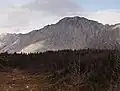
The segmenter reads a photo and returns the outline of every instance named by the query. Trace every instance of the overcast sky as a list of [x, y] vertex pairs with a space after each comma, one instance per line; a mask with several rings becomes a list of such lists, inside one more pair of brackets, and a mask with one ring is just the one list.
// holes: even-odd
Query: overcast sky
[[0, 33], [7, 33], [5, 32], [12, 33], [21, 33], [19, 32], [25, 33], [35, 29], [39, 29], [48, 24], [56, 23], [57, 21], [63, 17], [68, 16], [83, 16], [90, 19], [99, 21], [100, 22], [104, 24], [111, 24], [120, 23], [120, 0], [0, 0]]

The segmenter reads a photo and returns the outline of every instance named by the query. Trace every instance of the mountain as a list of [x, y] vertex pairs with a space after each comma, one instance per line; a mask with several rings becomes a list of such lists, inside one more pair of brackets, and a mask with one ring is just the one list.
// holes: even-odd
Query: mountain
[[104, 25], [100, 23], [96, 22], [98, 21], [89, 20], [83, 17], [79, 17], [78, 16], [74, 17], [65, 17], [55, 24], [48, 25], [41, 29], [32, 31], [28, 33], [24, 34], [1, 34], [0, 37], [0, 52], [7, 52], [11, 53], [16, 52], [40, 52], [48, 50], [53, 50], [72, 49], [84, 49], [88, 48], [97, 49], [119, 49], [120, 37], [120, 24], [110, 25]]

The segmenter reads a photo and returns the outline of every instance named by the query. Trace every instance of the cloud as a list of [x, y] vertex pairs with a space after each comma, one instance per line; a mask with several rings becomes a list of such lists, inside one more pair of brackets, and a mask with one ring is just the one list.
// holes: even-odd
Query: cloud
[[0, 33], [8, 32], [10, 33], [15, 32], [19, 33], [20, 32], [25, 33], [34, 29], [38, 29], [48, 24], [54, 23], [60, 19], [61, 17], [75, 14], [79, 13], [80, 9], [75, 3], [70, 0], [33, 0], [27, 4], [21, 5], [12, 5], [11, 7], [5, 8], [0, 9]]
[[53, 22], [57, 19], [56, 16], [47, 15], [42, 13], [43, 12], [38, 11], [40, 12], [36, 11], [31, 11], [27, 9], [19, 8], [13, 7], [15, 8], [12, 8], [4, 9], [4, 13], [1, 9], [0, 12], [0, 28], [1, 32], [0, 30], [1, 33], [8, 32], [10, 33], [15, 32], [22, 32], [24, 33], [30, 31], [34, 29], [38, 29], [47, 24], [47, 23], [49, 24]]
[[100, 22], [100, 23], [107, 24], [113, 24], [120, 23], [120, 11], [118, 10], [103, 10], [95, 12], [90, 12], [86, 13], [86, 17], [90, 19], [93, 19]]
[[71, 14], [80, 12], [82, 9], [81, 7], [80, 7], [75, 3], [71, 0], [36, 0], [33, 2], [29, 3], [29, 4], [24, 6], [23, 4], [24, 9], [25, 8], [27, 8], [34, 11], [34, 10], [37, 11], [42, 11], [47, 13], [52, 14], [59, 16]]
[[87, 12], [83, 11], [82, 7], [80, 7], [75, 3], [70, 0], [33, 0], [30, 2], [26, 4], [14, 5], [10, 6], [12, 7], [4, 8], [0, 9], [0, 33], [6, 33], [4, 32], [15, 33], [20, 33], [20, 32], [24, 33], [37, 29], [39, 29], [48, 24], [56, 23], [57, 21], [63, 17], [68, 16], [74, 16], [78, 15], [79, 16], [83, 16], [90, 19], [99, 21], [100, 22], [104, 24], [108, 23], [109, 24], [114, 24], [120, 22], [120, 11], [114, 10], [108, 10], [93, 12]]

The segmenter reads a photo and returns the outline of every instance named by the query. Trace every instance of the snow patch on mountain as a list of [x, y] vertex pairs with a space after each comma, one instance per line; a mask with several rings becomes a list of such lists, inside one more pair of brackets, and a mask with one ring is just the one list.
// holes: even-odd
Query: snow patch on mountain
[[19, 35], [15, 34], [11, 34], [7, 33], [5, 34], [1, 34], [0, 37], [0, 53], [3, 52], [7, 52], [11, 50], [12, 51], [15, 46], [15, 45], [20, 43], [20, 39]]
[[25, 53], [32, 53], [37, 51], [38, 50], [42, 49], [44, 46], [44, 41], [39, 41], [39, 42], [32, 44], [29, 45], [20, 51], [20, 52]]

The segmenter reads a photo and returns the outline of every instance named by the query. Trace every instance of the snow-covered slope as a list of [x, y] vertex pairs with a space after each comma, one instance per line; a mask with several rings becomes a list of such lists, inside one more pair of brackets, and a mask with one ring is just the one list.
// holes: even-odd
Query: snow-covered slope
[[16, 45], [18, 45], [20, 43], [20, 39], [19, 35], [15, 34], [11, 34], [5, 33], [7, 34], [1, 34], [0, 37], [0, 52], [5, 52], [7, 51], [11, 52], [15, 52], [13, 50], [15, 49]]
[[[39, 51], [38, 50], [43, 48], [44, 44], [43, 46], [44, 41], [41, 41], [37, 42], [33, 44], [31, 44], [22, 49], [20, 52], [25, 53], [33, 52], [32, 53]], [[42, 51], [43, 50], [41, 50], [41, 51]]]
[[101, 24], [96, 21], [89, 20], [85, 18], [81, 17], [66, 17], [62, 19], [58, 22], [58, 23], [46, 26], [43, 28], [39, 30], [32, 31], [26, 34], [4, 34], [0, 35], [0, 52], [39, 52], [49, 50], [54, 50], [69, 49], [67, 48], [74, 49], [93, 48], [100, 49], [112, 49], [116, 48], [119, 49], [120, 37], [119, 33], [120, 29], [115, 26], [105, 25]]

